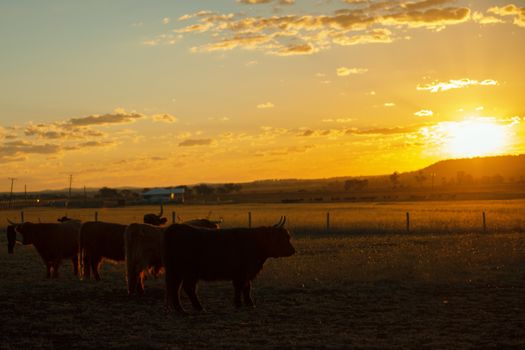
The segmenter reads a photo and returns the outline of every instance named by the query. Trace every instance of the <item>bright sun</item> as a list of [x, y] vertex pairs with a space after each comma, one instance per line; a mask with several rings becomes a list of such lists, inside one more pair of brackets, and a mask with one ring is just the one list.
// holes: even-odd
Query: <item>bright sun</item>
[[500, 154], [505, 152], [510, 142], [510, 134], [507, 126], [499, 124], [491, 118], [475, 118], [457, 122], [448, 122], [440, 123], [442, 135], [443, 152], [449, 156], [458, 158], [467, 157], [483, 156]]

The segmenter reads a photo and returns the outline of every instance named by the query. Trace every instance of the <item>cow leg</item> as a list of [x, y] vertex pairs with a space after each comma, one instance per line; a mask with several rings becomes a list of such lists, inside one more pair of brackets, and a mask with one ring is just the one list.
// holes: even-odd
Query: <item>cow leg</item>
[[142, 295], [144, 294], [144, 284], [145, 274], [142, 270], [138, 276], [138, 278], [136, 281], [136, 288], [137, 294]]
[[240, 307], [242, 306], [241, 295], [244, 285], [244, 281], [239, 279], [235, 279], [237, 280], [233, 280], [234, 292], [234, 305], [239, 308]]
[[46, 262], [46, 278], [51, 278], [51, 274], [52, 264], [51, 262]]
[[244, 301], [245, 305], [250, 307], [254, 307], [255, 305], [252, 299], [250, 294], [251, 290], [251, 285], [250, 281], [247, 281], [244, 285], [242, 292], [243, 292]]
[[196, 294], [196, 289], [197, 281], [195, 280], [184, 280], [183, 284], [183, 288], [190, 300], [194, 309], [198, 311], [202, 311], [204, 310], [198, 299], [197, 295]]
[[91, 261], [91, 269], [92, 267], [94, 277], [96, 281], [100, 281], [101, 279], [98, 270], [101, 260], [101, 258], [92, 258]]
[[60, 261], [56, 261], [52, 263], [53, 272], [52, 274], [52, 278], [58, 278], [59, 272]]
[[83, 255], [82, 260], [82, 275], [83, 279], [90, 279], [91, 263], [91, 258], [87, 255]]
[[185, 310], [182, 307], [180, 300], [180, 291], [182, 283], [182, 276], [174, 276], [170, 273], [166, 273], [166, 304], [168, 309], [174, 309], [182, 314], [186, 314]]
[[136, 267], [128, 259], [126, 262], [126, 275], [127, 281], [128, 295], [130, 295], [134, 294], [136, 289], [137, 279]]
[[78, 268], [78, 256], [76, 255], [71, 258], [71, 259], [73, 267], [73, 272], [75, 276], [78, 276], [79, 269]]

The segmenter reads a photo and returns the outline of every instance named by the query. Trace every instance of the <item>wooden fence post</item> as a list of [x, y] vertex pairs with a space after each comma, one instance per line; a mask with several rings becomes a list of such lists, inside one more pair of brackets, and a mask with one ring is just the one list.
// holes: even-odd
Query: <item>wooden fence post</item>
[[98, 222], [98, 211], [95, 211], [94, 220], [96, 222]]
[[330, 212], [327, 212], [326, 215], [326, 228], [328, 232], [330, 229]]
[[248, 212], [248, 227], [251, 228], [252, 226], [252, 213], [250, 212]]
[[409, 212], [406, 212], [406, 227], [407, 233], [410, 233], [410, 216]]
[[24, 217], [24, 211], [21, 211], [20, 214], [21, 219], [21, 223], [24, 223], [25, 222]]
[[483, 232], [486, 232], [486, 214], [483, 210], [482, 216], [483, 222]]
[[175, 211], [172, 211], [172, 224], [175, 224], [176, 222], [176, 215]]

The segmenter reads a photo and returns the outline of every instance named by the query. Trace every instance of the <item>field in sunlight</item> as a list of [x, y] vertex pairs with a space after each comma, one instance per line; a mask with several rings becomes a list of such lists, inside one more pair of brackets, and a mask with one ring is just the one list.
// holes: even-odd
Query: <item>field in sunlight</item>
[[[277, 205], [167, 208], [170, 213], [174, 209], [184, 219], [206, 215], [211, 208], [213, 218], [224, 216], [225, 226], [247, 225], [247, 210], [252, 212], [253, 225], [275, 223], [281, 214], [289, 217], [297, 254], [290, 258], [268, 260], [254, 284], [253, 295], [257, 305], [255, 309], [235, 310], [232, 305], [233, 289], [229, 283], [200, 283], [199, 295], [207, 313], [193, 313], [187, 318], [165, 313], [163, 279], [146, 281], [146, 296], [128, 298], [126, 291], [123, 265], [105, 264], [101, 274], [103, 281], [79, 281], [71, 274], [71, 262], [64, 261], [59, 280], [45, 280], [43, 264], [32, 246], [16, 246], [14, 255], [7, 254], [5, 233], [0, 236], [0, 321], [2, 325], [0, 349], [47, 348], [207, 349], [216, 348], [437, 348], [525, 348], [525, 246], [523, 202], [471, 202], [460, 203], [433, 204], [434, 210], [427, 204], [357, 205], [317, 206]], [[99, 219], [120, 222], [138, 221], [147, 208], [99, 209]], [[25, 211], [28, 220], [55, 220], [63, 211], [42, 209]], [[411, 211], [414, 221], [414, 233], [403, 234], [405, 211]], [[333, 232], [325, 232], [326, 210], [331, 212]], [[487, 211], [487, 233], [480, 232], [481, 213]], [[70, 215], [88, 219], [93, 211], [72, 211]], [[188, 299], [183, 296], [184, 306], [191, 311]]]

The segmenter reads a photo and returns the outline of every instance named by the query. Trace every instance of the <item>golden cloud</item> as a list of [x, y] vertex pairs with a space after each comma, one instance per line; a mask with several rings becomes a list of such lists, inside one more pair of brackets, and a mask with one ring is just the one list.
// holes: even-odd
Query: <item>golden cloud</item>
[[[260, 50], [266, 53], [282, 56], [299, 55], [307, 55], [329, 49], [334, 45], [346, 46], [373, 43], [390, 43], [397, 37], [404, 37], [403, 28], [426, 28], [436, 30], [442, 29], [448, 26], [463, 23], [471, 19], [471, 9], [464, 7], [442, 7], [452, 0], [424, 0], [412, 2], [398, 2], [384, 1], [378, 2], [346, 1], [347, 4], [359, 4], [359, 8], [347, 8], [338, 10], [331, 14], [303, 15], [291, 14], [253, 17], [245, 14], [223, 14], [205, 11], [180, 16], [179, 21], [193, 20], [195, 22], [174, 31], [186, 35], [208, 35], [210, 40], [206, 43], [192, 48], [192, 52], [208, 52], [237, 49]], [[238, 0], [243, 4], [259, 4], [273, 2], [270, 0]], [[280, 0], [279, 4], [290, 4], [294, 1]], [[152, 39], [152, 44], [156, 45], [161, 37]], [[399, 36], [391, 31], [400, 32]], [[167, 36], [167, 41], [172, 37]]]
[[486, 79], [482, 81], [474, 80], [467, 78], [461, 79], [454, 79], [447, 82], [435, 82], [428, 84], [421, 84], [416, 87], [416, 90], [421, 91], [429, 91], [432, 93], [436, 93], [442, 91], [449, 91], [447, 90], [466, 88], [472, 86], [495, 86], [499, 85], [498, 81], [491, 79]]
[[513, 4], [510, 4], [505, 6], [500, 7], [496, 6], [488, 9], [487, 12], [495, 14], [501, 16], [515, 16], [514, 20], [514, 24], [521, 27], [525, 27], [525, 7], [519, 7]]
[[341, 77], [344, 76], [354, 75], [363, 74], [369, 71], [365, 68], [356, 68], [338, 67], [336, 71], [337, 75]]

